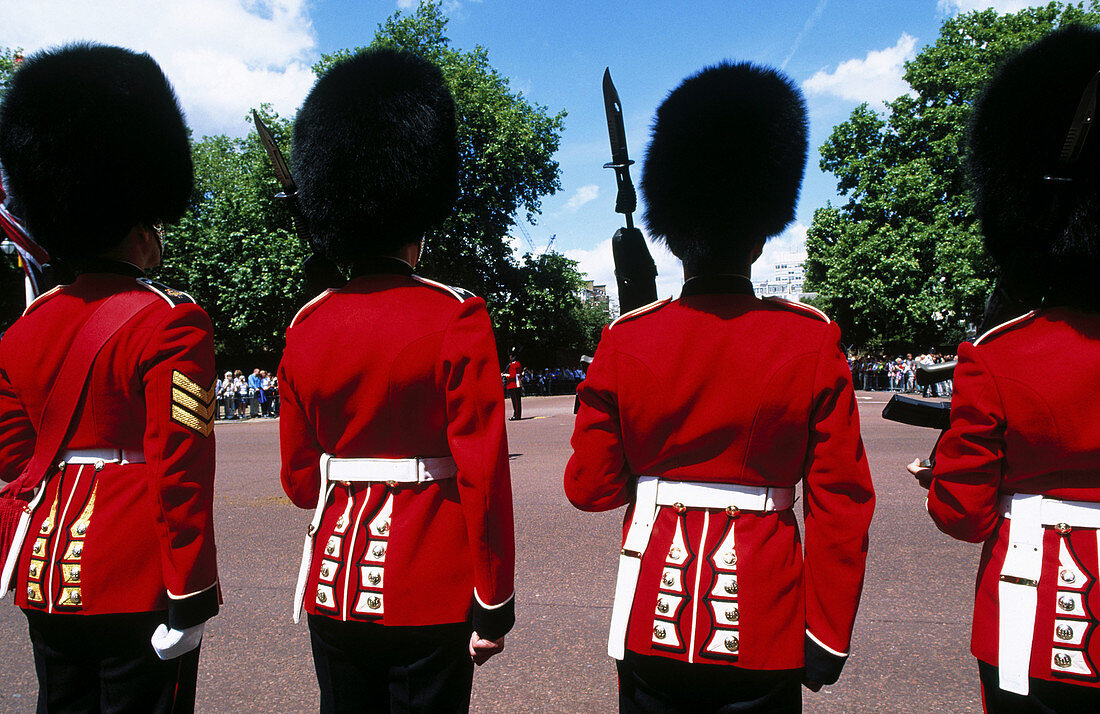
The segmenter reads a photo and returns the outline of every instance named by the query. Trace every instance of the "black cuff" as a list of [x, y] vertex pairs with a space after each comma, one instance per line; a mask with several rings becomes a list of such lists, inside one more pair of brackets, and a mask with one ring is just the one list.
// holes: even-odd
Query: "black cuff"
[[822, 684], [833, 684], [837, 682], [848, 657], [837, 655], [827, 650], [815, 641], [808, 634], [805, 638], [805, 672], [804, 681], [816, 682]]
[[198, 593], [181, 599], [170, 599], [168, 611], [168, 624], [171, 629], [181, 630], [198, 625], [215, 616], [219, 612], [220, 600], [219, 588], [216, 584]]
[[491, 609], [482, 606], [475, 596], [472, 617], [472, 629], [483, 639], [496, 640], [507, 634], [512, 628], [515, 622], [515, 599], [513, 595], [508, 601]]

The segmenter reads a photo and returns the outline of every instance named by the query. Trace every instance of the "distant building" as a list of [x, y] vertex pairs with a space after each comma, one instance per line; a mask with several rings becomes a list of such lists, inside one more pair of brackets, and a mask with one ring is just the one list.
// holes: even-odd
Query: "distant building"
[[779, 296], [791, 299], [797, 299], [804, 295], [804, 269], [805, 257], [796, 254], [792, 254], [774, 263], [774, 277], [767, 280], [753, 281], [754, 292], [759, 296]]
[[609, 298], [606, 284], [594, 284], [594, 281], [584, 281], [581, 293], [581, 298], [584, 303], [598, 303], [607, 307]]

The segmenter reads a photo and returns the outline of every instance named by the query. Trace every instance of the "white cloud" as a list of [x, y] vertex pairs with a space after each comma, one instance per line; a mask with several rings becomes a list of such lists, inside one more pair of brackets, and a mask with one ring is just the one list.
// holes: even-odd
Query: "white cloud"
[[196, 136], [219, 133], [242, 136], [249, 128], [243, 119], [250, 108], [269, 101], [281, 115], [293, 114], [314, 82], [310, 67], [317, 54], [315, 34], [309, 17], [307, 0], [175, 0], [152, 3], [138, 0], [39, 0], [21, 4], [18, 12], [8, 12], [0, 26], [0, 46], [22, 47], [28, 52], [77, 40], [115, 44], [148, 53], [159, 62], [174, 86]]
[[808, 226], [800, 223], [796, 223], [789, 226], [784, 232], [768, 241], [765, 245], [762, 256], [753, 264], [752, 275], [753, 280], [769, 280], [775, 277], [775, 264], [793, 259], [804, 259], [806, 254], [806, 238]]
[[563, 210], [569, 213], [575, 213], [584, 205], [598, 198], [599, 194], [599, 186], [595, 184], [588, 184], [578, 188], [565, 204]]
[[910, 86], [903, 80], [904, 62], [916, 56], [916, 38], [904, 33], [894, 47], [871, 51], [862, 59], [852, 59], [841, 62], [834, 71], [820, 70], [802, 84], [803, 89], [809, 94], [830, 95], [851, 101], [875, 103], [891, 100], [910, 91]]
[[940, 12], [948, 15], [991, 8], [1000, 13], [1014, 13], [1033, 5], [1040, 4], [1033, 0], [938, 0], [937, 7]]
[[[601, 242], [591, 249], [575, 249], [564, 251], [566, 257], [578, 262], [578, 269], [597, 284], [606, 284], [610, 297], [618, 300], [617, 285], [614, 273], [614, 264], [610, 238]], [[683, 273], [680, 261], [668, 251], [664, 245], [647, 240], [648, 247], [657, 267], [658, 274], [656, 283], [658, 298], [674, 297], [678, 296], [683, 283]]]

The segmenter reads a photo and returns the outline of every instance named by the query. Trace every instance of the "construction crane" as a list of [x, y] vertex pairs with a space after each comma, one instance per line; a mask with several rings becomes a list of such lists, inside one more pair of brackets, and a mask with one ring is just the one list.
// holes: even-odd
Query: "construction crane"
[[[517, 222], [515, 225], [518, 227], [526, 242], [530, 248], [532, 254], [536, 254], [537, 248], [525, 226], [521, 223]], [[556, 233], [552, 234], [548, 242], [541, 251], [538, 251], [536, 257], [540, 257], [549, 251], [553, 244], [556, 238]]]

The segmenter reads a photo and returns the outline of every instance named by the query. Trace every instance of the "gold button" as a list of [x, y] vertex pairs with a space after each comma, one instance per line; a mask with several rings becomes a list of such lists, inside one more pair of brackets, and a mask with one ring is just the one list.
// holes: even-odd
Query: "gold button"
[[319, 589], [317, 596], [317, 601], [321, 603], [327, 602], [327, 596], [324, 591]]
[[675, 546], [670, 548], [668, 555], [668, 558], [674, 560], [678, 560], [683, 552]]
[[736, 565], [737, 561], [737, 555], [733, 550], [724, 555], [723, 560], [726, 564], [731, 566]]
[[73, 547], [72, 552], [75, 557], [79, 557], [82, 555], [82, 551], [83, 547], [81, 542], [76, 542]]
[[73, 591], [70, 597], [71, 602], [75, 604], [81, 604], [81, 595], [79, 591]]
[[81, 536], [85, 535], [87, 527], [85, 523], [81, 522], [76, 525], [75, 529], [75, 533]]
[[333, 554], [335, 550], [335, 547], [333, 543], [328, 543], [326, 547], [325, 552], [328, 554]]
[[323, 566], [320, 571], [321, 576], [325, 578], [329, 577], [330, 570], [329, 570], [328, 566]]
[[740, 509], [735, 506], [728, 506], [725, 510], [729, 516], [733, 519], [739, 518], [740, 513]]
[[1056, 629], [1056, 634], [1059, 639], [1064, 640], [1071, 640], [1073, 637], [1073, 630], [1071, 626], [1067, 625], [1059, 625]]
[[667, 613], [670, 608], [669, 604], [662, 598], [659, 598], [657, 604], [657, 608], [659, 612], [663, 613]]
[[668, 587], [672, 587], [675, 581], [673, 577], [670, 573], [664, 573], [662, 577], [662, 584]]
[[1055, 527], [1056, 532], [1063, 535], [1070, 533], [1073, 529], [1066, 523], [1058, 523]]
[[682, 514], [682, 513], [686, 512], [687, 508], [683, 503], [679, 502], [675, 502], [673, 505], [674, 510], [678, 513]]
[[1059, 576], [1062, 581], [1066, 583], [1073, 583], [1076, 578], [1074, 572], [1065, 568], [1060, 571]]
[[379, 533], [383, 534], [387, 533], [390, 528], [390, 523], [388, 519], [379, 525], [378, 529], [377, 529]]
[[724, 641], [724, 645], [726, 649], [732, 652], [737, 652], [739, 645], [739, 641], [737, 637], [732, 635], [727, 637]]
[[373, 597], [369, 597], [366, 602], [367, 606], [371, 609], [378, 609], [381, 605], [381, 599], [375, 596]]
[[736, 580], [730, 580], [724, 587], [725, 592], [732, 595], [738, 593], [738, 584]]
[[44, 521], [40, 527], [40, 534], [44, 535], [49, 533], [51, 526], [50, 521]]
[[725, 610], [725, 617], [728, 621], [732, 622], [736, 622], [739, 618], [739, 609], [735, 607], [731, 610]]
[[345, 517], [341, 515], [338, 519], [336, 523], [336, 528], [341, 529], [345, 527], [346, 523]]
[[653, 631], [654, 635], [658, 640], [662, 640], [666, 638], [667, 634], [666, 629], [662, 626], [659, 625], [654, 627]]
[[100, 472], [104, 468], [105, 464], [104, 460], [100, 459], [94, 463], [94, 472]]
[[1061, 668], [1069, 668], [1072, 664], [1072, 659], [1069, 654], [1063, 653], [1057, 653], [1054, 657], [1054, 664]]
[[37, 579], [39, 574], [39, 567], [37, 563], [32, 563], [29, 568], [29, 577], [33, 579]]
[[1073, 598], [1068, 596], [1061, 596], [1058, 600], [1059, 607], [1064, 610], [1068, 612], [1072, 612], [1075, 608], [1075, 602]]
[[42, 555], [42, 546], [41, 542], [36, 542], [31, 550], [34, 555]]
[[27, 596], [30, 600], [35, 598], [35, 590], [33, 586], [28, 586], [27, 591]]
[[377, 558], [381, 558], [385, 556], [386, 552], [386, 548], [382, 545], [376, 545], [372, 550], [373, 556]]
[[80, 578], [80, 566], [75, 566], [70, 570], [71, 576], [74, 581], [78, 581]]
[[368, 573], [368, 581], [373, 585], [378, 585], [381, 580], [381, 575], [375, 572]]

